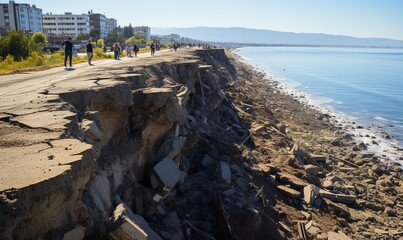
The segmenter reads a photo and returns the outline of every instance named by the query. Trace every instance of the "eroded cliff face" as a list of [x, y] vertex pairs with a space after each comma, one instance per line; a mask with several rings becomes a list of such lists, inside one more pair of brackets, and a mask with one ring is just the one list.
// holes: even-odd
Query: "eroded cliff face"
[[[109, 221], [117, 205], [124, 204], [131, 211], [144, 217], [159, 234], [163, 232], [171, 236], [182, 236], [182, 231], [171, 226], [172, 222], [166, 217], [171, 215], [163, 212], [174, 209], [172, 205], [179, 205], [184, 211], [176, 213], [183, 217], [186, 209], [192, 206], [207, 204], [205, 216], [198, 216], [206, 222], [216, 221], [214, 212], [214, 196], [200, 198], [211, 190], [192, 192], [191, 181], [186, 181], [194, 165], [200, 165], [201, 158], [206, 151], [207, 138], [221, 136], [226, 121], [239, 121], [229, 102], [224, 105], [225, 93], [221, 91], [236, 75], [235, 69], [227, 58], [223, 50], [216, 50], [198, 50], [188, 56], [166, 62], [152, 62], [139, 66], [128, 66], [95, 76], [88, 76], [88, 81], [99, 83], [98, 87], [66, 92], [57, 92], [60, 109], [72, 115], [61, 119], [68, 119], [60, 133], [61, 139], [48, 143], [50, 151], [66, 152], [75, 159], [63, 164], [63, 155], [56, 154], [55, 165], [60, 166], [66, 164], [66, 170], [60, 174], [44, 181], [37, 181], [23, 188], [7, 189], [1, 192], [1, 216], [0, 238], [9, 239], [27, 239], [46, 238], [50, 239], [101, 238], [122, 239], [118, 230], [121, 226]], [[179, 202], [182, 194], [194, 195], [189, 202]], [[203, 177], [196, 182], [203, 188]], [[44, 154], [44, 158], [53, 158], [51, 153]], [[18, 125], [22, 120], [15, 119]], [[227, 119], [219, 117], [225, 115]]]

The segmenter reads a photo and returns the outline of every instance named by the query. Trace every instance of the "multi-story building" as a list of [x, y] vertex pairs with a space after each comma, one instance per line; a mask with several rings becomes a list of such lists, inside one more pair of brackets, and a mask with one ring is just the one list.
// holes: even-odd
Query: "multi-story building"
[[113, 30], [117, 28], [117, 20], [112, 18], [107, 18], [106, 21], [106, 35], [110, 34]]
[[151, 36], [154, 38], [160, 41], [160, 43], [172, 43], [179, 42], [180, 38], [180, 35], [176, 34], [171, 34], [169, 35], [159, 35]]
[[107, 34], [106, 18], [105, 15], [97, 13], [93, 13], [91, 12], [93, 11], [89, 12], [90, 24], [90, 30], [95, 29], [99, 31], [99, 34], [98, 38], [105, 38]]
[[133, 28], [133, 34], [136, 35], [141, 35], [145, 37], [147, 41], [150, 40], [151, 32], [151, 28], [147, 26], [137, 26]]
[[90, 20], [88, 15], [86, 14], [77, 15], [67, 11], [64, 15], [59, 14], [55, 14], [49, 13], [43, 15], [43, 30], [46, 35], [64, 37], [68, 36], [74, 39], [81, 33], [90, 33]]
[[26, 32], [43, 32], [42, 19], [42, 9], [37, 8], [35, 5], [23, 4], [18, 4], [13, 1], [9, 1], [9, 3], [0, 3], [0, 28], [4, 30], [5, 29], [10, 29], [23, 30]]

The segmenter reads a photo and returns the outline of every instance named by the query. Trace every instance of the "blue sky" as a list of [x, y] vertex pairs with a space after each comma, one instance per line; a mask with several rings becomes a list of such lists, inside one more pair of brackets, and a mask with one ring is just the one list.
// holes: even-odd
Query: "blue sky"
[[294, 32], [325, 33], [339, 35], [348, 35], [358, 37], [382, 37], [403, 40], [403, 0], [249, 0], [245, 1], [229, 0], [208, 0], [198, 1], [180, 0], [154, 0], [150, 1], [124, 0], [115, 1], [97, 0], [93, 1], [85, 0], [69, 0], [65, 1], [49, 0], [16, 0], [17, 3], [26, 3], [33, 4], [42, 9], [44, 13], [50, 12], [57, 13], [71, 12], [76, 13], [84, 13], [91, 9], [95, 12], [104, 14], [118, 20], [118, 24], [122, 26], [130, 24], [135, 25], [147, 25], [153, 27], [188, 27], [203, 26], [226, 27], [242, 27]]

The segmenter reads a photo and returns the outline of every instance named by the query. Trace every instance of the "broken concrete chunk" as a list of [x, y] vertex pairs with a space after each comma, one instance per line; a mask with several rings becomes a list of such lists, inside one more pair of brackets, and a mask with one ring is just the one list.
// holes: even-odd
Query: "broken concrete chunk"
[[350, 204], [356, 201], [356, 196], [343, 194], [337, 194], [329, 192], [321, 189], [319, 193], [322, 198], [326, 198], [332, 200], [332, 201], [341, 203]]
[[186, 139], [185, 137], [184, 137], [175, 136], [171, 137], [166, 140], [165, 141], [160, 148], [157, 153], [156, 156], [157, 159], [162, 159], [166, 157], [173, 159], [177, 156], [178, 156], [184, 146]]
[[218, 107], [224, 99], [225, 98], [225, 94], [222, 90], [218, 90], [215, 95], [216, 96], [212, 96], [211, 101], [212, 105], [212, 109], [214, 109]]
[[308, 212], [304, 211], [300, 211], [303, 216], [304, 216], [306, 220], [311, 220], [312, 219], [312, 215]]
[[81, 124], [81, 126], [86, 137], [88, 137], [94, 140], [101, 140], [102, 136], [102, 132], [101, 131], [95, 122], [90, 120], [84, 119]]
[[62, 240], [80, 240], [84, 239], [85, 233], [85, 229], [82, 225], [76, 227], [70, 231], [64, 234]]
[[226, 184], [230, 184], [231, 182], [231, 170], [229, 164], [226, 162], [222, 162], [222, 160], [219, 164], [218, 171], [219, 176], [219, 180]]
[[133, 213], [127, 206], [123, 204], [119, 204], [116, 208], [112, 216], [107, 224], [107, 228], [109, 233], [108, 238], [112, 240], [124, 240], [128, 239], [143, 240], [162, 240], [162, 238], [150, 228], [147, 222], [139, 215]]
[[325, 155], [309, 154], [308, 157], [312, 160], [318, 162], [326, 162], [326, 157]]
[[183, 147], [186, 141], [186, 138], [184, 137], [175, 137], [171, 146], [172, 147], [171, 152], [167, 155], [172, 159], [173, 159], [179, 154]]
[[328, 240], [350, 240], [352, 239], [347, 236], [347, 235], [340, 231], [338, 233], [332, 231], [328, 232]]
[[320, 188], [319, 188], [314, 185], [309, 185], [305, 187], [304, 186], [303, 192], [304, 196], [303, 198], [306, 203], [310, 205], [313, 205], [315, 200], [319, 194]]
[[344, 206], [345, 205], [335, 203], [328, 199], [325, 200], [325, 201], [328, 206], [337, 211], [341, 213], [346, 216], [350, 216], [350, 212], [348, 207]]
[[328, 180], [325, 180], [322, 185], [323, 188], [329, 189], [333, 189], [334, 185], [332, 181]]
[[311, 164], [307, 164], [309, 165], [304, 166], [305, 171], [309, 174], [311, 175], [315, 175], [314, 176], [318, 174], [320, 170], [321, 169], [317, 166]]
[[318, 227], [312, 226], [307, 230], [310, 236], [314, 236], [318, 235], [321, 231]]
[[180, 171], [178, 167], [174, 161], [168, 157], [167, 157], [153, 167], [154, 171], [164, 186], [166, 188], [169, 190], [173, 189], [176, 184], [179, 180], [181, 175]]
[[300, 192], [293, 189], [285, 186], [284, 185], [280, 185], [276, 187], [278, 188], [278, 190], [287, 196], [294, 198], [296, 198], [300, 197]]
[[179, 227], [181, 226], [180, 221], [176, 213], [177, 212], [171, 212], [166, 215], [167, 216], [163, 219], [163, 223], [165, 227], [170, 228], [174, 228]]
[[266, 128], [264, 124], [253, 123], [250, 129], [251, 133], [256, 133], [256, 134], [266, 131]]
[[284, 172], [280, 172], [276, 174], [276, 178], [280, 181], [285, 183], [291, 185], [292, 188], [299, 190], [303, 188], [308, 185], [308, 183], [301, 179], [291, 174]]

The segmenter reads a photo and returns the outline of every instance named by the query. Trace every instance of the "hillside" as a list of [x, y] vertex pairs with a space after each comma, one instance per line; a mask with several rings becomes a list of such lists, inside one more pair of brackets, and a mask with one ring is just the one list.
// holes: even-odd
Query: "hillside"
[[338, 46], [352, 46], [375, 47], [403, 47], [403, 41], [397, 40], [378, 38], [361, 38], [339, 35], [333, 35], [318, 33], [304, 33], [282, 32], [269, 30], [253, 29], [235, 27], [231, 28], [209, 27], [192, 27], [190, 28], [152, 28], [152, 33], [162, 35], [174, 33], [178, 34], [182, 36], [202, 40], [200, 41], [223, 42], [243, 43], [264, 44], [274, 44], [297, 45], [315, 45]]

